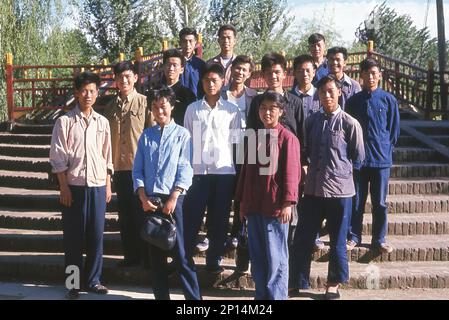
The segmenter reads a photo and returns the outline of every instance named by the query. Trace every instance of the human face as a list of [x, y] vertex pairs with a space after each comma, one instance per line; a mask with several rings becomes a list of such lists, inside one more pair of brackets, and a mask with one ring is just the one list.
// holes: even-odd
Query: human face
[[371, 67], [370, 69], [361, 72], [361, 77], [363, 81], [363, 88], [368, 91], [373, 91], [377, 89], [381, 78], [381, 73], [378, 67], [374, 66], [376, 67]]
[[269, 90], [279, 91], [279, 92], [283, 90], [283, 82], [286, 76], [285, 72], [281, 65], [277, 64], [270, 67], [268, 68], [263, 71], [264, 78], [268, 86]]
[[314, 77], [316, 72], [314, 66], [311, 62], [305, 62], [299, 65], [298, 65], [294, 72], [295, 76], [295, 78], [297, 81], [300, 87], [304, 86], [305, 87], [309, 87]]
[[318, 94], [320, 101], [321, 105], [322, 105], [325, 112], [329, 114], [333, 112], [338, 109], [338, 101], [339, 97], [341, 94], [341, 90], [337, 88], [336, 84], [334, 81], [330, 81], [323, 86], [318, 90]]
[[98, 91], [97, 86], [95, 83], [90, 83], [85, 85], [79, 90], [75, 90], [75, 95], [78, 101], [79, 107], [82, 112], [90, 112], [90, 108], [91, 110], [96, 101], [98, 95]]
[[247, 79], [251, 76], [250, 65], [249, 63], [241, 63], [236, 65], [236, 66], [231, 68], [231, 72], [233, 81], [237, 84], [244, 84]]
[[184, 35], [181, 39], [180, 43], [181, 47], [182, 53], [185, 57], [189, 58], [193, 55], [196, 45], [197, 42], [195, 36], [193, 35]]
[[223, 80], [218, 74], [211, 72], [203, 76], [202, 82], [203, 88], [206, 95], [207, 96], [216, 96], [220, 94], [223, 83]]
[[163, 98], [156, 100], [153, 101], [151, 105], [151, 110], [156, 122], [162, 127], [170, 123], [171, 119], [171, 113], [174, 107], [170, 103], [164, 96]]
[[311, 55], [315, 60], [319, 60], [323, 58], [326, 48], [325, 42], [322, 40], [320, 40], [320, 41], [314, 44], [310, 44], [309, 47], [309, 51]]
[[180, 74], [183, 72], [184, 68], [183, 70], [181, 59], [174, 57], [170, 57], [172, 58], [168, 58], [163, 67], [165, 77], [168, 85], [172, 85], [178, 82], [179, 80]]
[[137, 81], [138, 79], [138, 75], [136, 74], [131, 70], [127, 70], [117, 75], [115, 75], [115, 80], [118, 88], [122, 96], [128, 96], [134, 89], [134, 85]]
[[220, 46], [222, 56], [223, 55], [228, 56], [232, 54], [236, 43], [236, 38], [234, 32], [231, 30], [224, 30], [219, 36], [219, 37], [218, 41]]
[[328, 64], [330, 68], [330, 73], [341, 76], [344, 72], [345, 66], [346, 66], [346, 62], [342, 53], [336, 53], [338, 54], [333, 54], [329, 55], [328, 62]]
[[259, 108], [259, 116], [264, 125], [265, 126], [263, 127], [267, 129], [274, 128], [278, 125], [281, 115], [282, 117], [283, 111], [275, 102], [267, 100], [263, 100]]

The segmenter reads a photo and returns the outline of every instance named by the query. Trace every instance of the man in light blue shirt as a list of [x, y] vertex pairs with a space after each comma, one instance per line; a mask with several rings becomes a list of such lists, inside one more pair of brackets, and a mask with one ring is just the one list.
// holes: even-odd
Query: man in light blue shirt
[[[185, 220], [183, 212], [183, 205], [185, 193], [192, 183], [193, 170], [191, 164], [191, 152], [192, 144], [189, 132], [184, 128], [174, 122], [171, 116], [176, 100], [174, 90], [165, 86], [157, 90], [150, 91], [149, 98], [151, 109], [157, 125], [145, 130], [139, 140], [133, 168], [133, 177], [134, 189], [138, 194], [141, 204], [141, 213], [146, 214], [152, 214], [156, 211], [160, 214], [171, 215], [176, 222], [176, 244], [172, 251], [175, 266], [179, 274], [185, 298], [189, 300], [201, 300], [201, 296], [197, 277], [194, 266], [186, 255], [184, 243], [184, 230]], [[169, 269], [167, 263], [167, 252], [155, 246], [150, 244], [149, 250], [153, 291], [157, 300], [169, 300]], [[153, 196], [159, 197], [164, 205], [160, 208], [157, 204]]]

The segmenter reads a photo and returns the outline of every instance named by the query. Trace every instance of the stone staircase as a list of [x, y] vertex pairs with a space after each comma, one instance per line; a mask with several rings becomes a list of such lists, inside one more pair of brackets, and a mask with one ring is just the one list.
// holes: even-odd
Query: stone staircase
[[[409, 134], [410, 130], [402, 130], [398, 146], [395, 151], [388, 196], [389, 219], [387, 240], [396, 248], [389, 254], [380, 254], [369, 249], [372, 225], [371, 206], [368, 199], [363, 230], [363, 244], [348, 254], [350, 262], [350, 278], [349, 287], [358, 289], [373, 288], [449, 288], [449, 162], [443, 153], [419, 135]], [[13, 133], [0, 132], [0, 279], [17, 281], [32, 280], [64, 283], [61, 219], [58, 198], [59, 193], [49, 184], [48, 177], [49, 165], [48, 160], [51, 126], [28, 126], [22, 125]], [[116, 268], [115, 264], [122, 256], [116, 209], [115, 197], [107, 210], [105, 231], [103, 280], [105, 284], [112, 283], [144, 285], [151, 285], [147, 271], [141, 268]], [[202, 287], [213, 286], [254, 288], [254, 284], [250, 275], [234, 276], [234, 252], [229, 252], [223, 262], [226, 269], [221, 275], [213, 276], [203, 271], [204, 259], [201, 254], [196, 257]], [[311, 278], [312, 287], [323, 287], [326, 281], [329, 247], [314, 253]], [[415, 129], [440, 146], [449, 147], [449, 125], [427, 124]], [[178, 287], [177, 277], [173, 277], [173, 285]], [[328, 238], [324, 237], [325, 243], [328, 244]]]

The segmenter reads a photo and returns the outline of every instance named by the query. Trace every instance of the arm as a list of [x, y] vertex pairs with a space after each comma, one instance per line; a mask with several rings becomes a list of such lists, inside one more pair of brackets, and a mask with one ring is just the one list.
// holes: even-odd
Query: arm
[[365, 153], [362, 128], [359, 123], [356, 119], [353, 119], [354, 123], [350, 128], [349, 141], [348, 146], [349, 144], [349, 151], [348, 155], [352, 161], [356, 169], [360, 167], [363, 162], [365, 158]]
[[65, 206], [70, 207], [72, 202], [72, 195], [68, 185], [66, 171], [68, 168], [68, 162], [69, 160], [67, 146], [67, 133], [66, 126], [62, 124], [63, 118], [59, 118], [56, 122], [53, 130], [51, 142], [50, 155], [50, 161], [52, 168], [52, 172], [56, 174], [59, 182], [60, 190], [60, 203]]
[[104, 143], [103, 153], [106, 160], [107, 173], [106, 180], [106, 203], [109, 203], [111, 201], [112, 195], [111, 180], [111, 176], [113, 173], [112, 153], [111, 140], [111, 136], [109, 122], [106, 122], [106, 135]]
[[390, 135], [390, 141], [393, 146], [395, 146], [399, 137], [400, 133], [400, 116], [399, 109], [397, 101], [394, 97], [391, 97], [389, 104], [388, 123]]

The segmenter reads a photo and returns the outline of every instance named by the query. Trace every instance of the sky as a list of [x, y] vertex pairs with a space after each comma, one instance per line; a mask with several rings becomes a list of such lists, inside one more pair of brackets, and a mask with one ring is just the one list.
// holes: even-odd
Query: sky
[[[354, 34], [358, 26], [366, 19], [375, 6], [383, 3], [383, 0], [310, 0], [287, 0], [288, 5], [291, 9], [290, 14], [295, 17], [296, 24], [301, 25], [301, 20], [305, 18], [314, 18], [319, 19], [322, 17], [331, 18], [335, 21], [335, 28], [340, 34], [344, 42], [352, 43], [355, 38]], [[387, 6], [393, 9], [400, 15], [407, 14], [411, 17], [414, 22], [415, 26], [419, 29], [425, 26], [425, 19], [428, 1], [422, 0], [386, 0]], [[431, 0], [427, 20], [427, 26], [432, 37], [437, 37], [436, 1]], [[446, 39], [449, 40], [449, 0], [444, 0], [443, 2], [445, 17], [445, 31]]]

